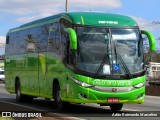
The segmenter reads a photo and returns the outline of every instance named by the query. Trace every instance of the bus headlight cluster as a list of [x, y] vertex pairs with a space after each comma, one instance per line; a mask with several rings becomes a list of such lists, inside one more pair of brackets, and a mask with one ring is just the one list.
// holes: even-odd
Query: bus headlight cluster
[[94, 86], [95, 85], [91, 85], [86, 83], [73, 78], [73, 77], [70, 76], [71, 80], [72, 80], [77, 84], [81, 86], [86, 87], [86, 88]]
[[141, 87], [145, 86], [145, 82], [141, 83], [140, 83], [136, 85], [130, 86], [128, 90], [129, 91], [133, 90], [137, 88], [141, 88]]
[[133, 86], [135, 88], [140, 88], [144, 86], [145, 86], [145, 82], [141, 83], [138, 84]]

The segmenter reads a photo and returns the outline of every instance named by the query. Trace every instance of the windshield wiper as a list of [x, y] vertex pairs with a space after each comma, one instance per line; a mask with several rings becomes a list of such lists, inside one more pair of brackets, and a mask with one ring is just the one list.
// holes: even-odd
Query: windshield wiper
[[114, 50], [116, 57], [116, 65], [117, 63], [117, 56], [123, 65], [124, 67], [124, 68], [128, 74], [129, 78], [132, 78], [132, 76], [126, 64], [119, 53], [117, 53], [117, 51], [116, 46], [114, 41]]
[[120, 54], [117, 54], [120, 59], [120, 60], [123, 65], [129, 76], [129, 78], [132, 78], [132, 76], [127, 66], [122, 58]]
[[110, 63], [109, 52], [109, 43], [107, 43], [107, 54], [105, 54], [100, 65], [97, 70], [93, 76], [95, 78], [98, 73], [100, 72], [106, 61], [108, 58], [109, 65], [110, 67]]
[[109, 60], [109, 54], [105, 54], [101, 63], [94, 75], [93, 77], [95, 78], [98, 73], [99, 73], [107, 59]]

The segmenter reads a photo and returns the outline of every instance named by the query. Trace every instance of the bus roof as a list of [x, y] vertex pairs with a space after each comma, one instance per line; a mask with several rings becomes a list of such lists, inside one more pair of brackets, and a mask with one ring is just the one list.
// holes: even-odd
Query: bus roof
[[131, 18], [127, 16], [118, 14], [105, 13], [95, 12], [70, 12], [68, 13], [63, 13], [51, 16], [30, 22], [26, 24], [22, 25], [21, 26], [10, 30], [9, 32], [13, 32], [18, 31], [24, 29], [30, 28], [36, 26], [43, 25], [41, 24], [51, 23], [56, 20], [57, 20], [58, 22], [59, 18], [64, 17], [69, 19], [70, 18], [73, 24], [79, 25], [94, 26], [100, 26], [117, 27], [131, 27], [138, 26], [137, 22]]
[[130, 17], [124, 15], [116, 14], [107, 13], [93, 12], [72, 12], [70, 13], [65, 13], [69, 16], [70, 16], [74, 24], [90, 25], [93, 26], [104, 26], [121, 27], [129, 27], [138, 26], [137, 22]]

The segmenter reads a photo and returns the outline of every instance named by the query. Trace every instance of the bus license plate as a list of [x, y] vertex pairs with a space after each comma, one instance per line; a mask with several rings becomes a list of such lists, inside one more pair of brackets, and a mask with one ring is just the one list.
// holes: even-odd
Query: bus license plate
[[119, 101], [119, 99], [117, 98], [108, 98], [107, 101], [109, 103], [118, 103]]

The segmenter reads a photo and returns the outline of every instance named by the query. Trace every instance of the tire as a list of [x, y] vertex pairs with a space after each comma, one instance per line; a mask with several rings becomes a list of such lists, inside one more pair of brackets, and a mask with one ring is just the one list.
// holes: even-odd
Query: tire
[[24, 98], [25, 96], [25, 100], [24, 101], [29, 103], [32, 102], [33, 102], [33, 98], [35, 98], [33, 96], [25, 95]]
[[16, 84], [16, 101], [19, 102], [32, 102], [34, 97], [32, 96], [25, 95], [21, 94], [20, 85], [20, 83], [19, 80]]
[[61, 100], [60, 88], [59, 84], [55, 84], [57, 85], [54, 85], [53, 91], [53, 95], [55, 106], [58, 110], [64, 110], [69, 104], [69, 103]]
[[110, 107], [111, 110], [114, 111], [118, 111], [122, 109], [123, 105], [124, 104], [111, 104]]
[[21, 94], [20, 88], [20, 84], [19, 80], [16, 84], [16, 101], [19, 102], [24, 102], [25, 98], [25, 96]]

